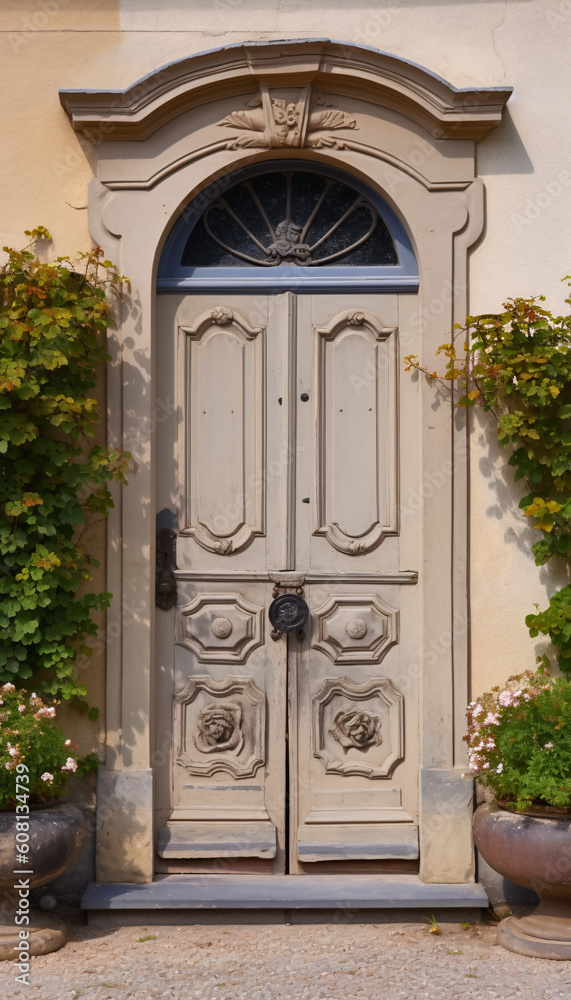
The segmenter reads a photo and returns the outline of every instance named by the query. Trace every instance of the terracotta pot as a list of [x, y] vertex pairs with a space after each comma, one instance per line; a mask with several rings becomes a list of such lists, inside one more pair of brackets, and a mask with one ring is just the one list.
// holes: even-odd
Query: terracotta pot
[[540, 902], [534, 913], [522, 918], [510, 917], [499, 924], [497, 942], [510, 951], [534, 957], [565, 960], [571, 959], [571, 818], [549, 818], [507, 811], [493, 802], [479, 806], [474, 816], [474, 835], [476, 846], [488, 864], [500, 874], [515, 883], [535, 891], [540, 897]]
[[[65, 924], [56, 917], [33, 910], [29, 911], [30, 923], [16, 924], [17, 909], [26, 912], [29, 901], [26, 891], [42, 885], [58, 877], [76, 861], [83, 847], [85, 832], [83, 814], [76, 808], [63, 802], [42, 808], [31, 808], [28, 816], [12, 812], [0, 812], [0, 960], [15, 959], [14, 947], [19, 941], [19, 930], [29, 929], [29, 955], [46, 954], [63, 946], [67, 939]], [[17, 822], [27, 823], [28, 849], [25, 863], [17, 861]], [[22, 885], [22, 896], [16, 887]]]

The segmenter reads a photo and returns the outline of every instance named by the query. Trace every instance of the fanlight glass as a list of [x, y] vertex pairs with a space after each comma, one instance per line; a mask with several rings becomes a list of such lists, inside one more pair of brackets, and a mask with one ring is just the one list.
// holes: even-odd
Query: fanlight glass
[[180, 267], [277, 267], [281, 265], [311, 267], [335, 264], [339, 266], [396, 266], [400, 262], [393, 240], [377, 210], [366, 197], [347, 184], [312, 172], [296, 171], [275, 171], [247, 179], [232, 187], [207, 208], [187, 240], [180, 262]]

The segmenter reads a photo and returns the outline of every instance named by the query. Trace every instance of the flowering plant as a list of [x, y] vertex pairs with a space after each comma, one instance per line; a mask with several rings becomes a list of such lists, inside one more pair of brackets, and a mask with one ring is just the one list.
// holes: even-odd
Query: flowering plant
[[53, 722], [56, 712], [54, 705], [47, 705], [36, 694], [16, 689], [12, 683], [6, 683], [0, 689], [0, 808], [10, 808], [16, 804], [16, 783], [17, 765], [25, 765], [29, 775], [29, 800], [32, 804], [45, 803], [60, 797], [72, 772], [81, 774], [96, 767], [95, 756], [91, 754], [81, 760], [77, 755], [77, 748]]
[[468, 769], [470, 778], [475, 776], [480, 783], [491, 788], [500, 804], [511, 810], [524, 811], [538, 807], [571, 810], [571, 682], [564, 677], [552, 678], [543, 662], [536, 672], [529, 671], [510, 677], [504, 687], [495, 687], [468, 706], [468, 732], [464, 738], [468, 744]]

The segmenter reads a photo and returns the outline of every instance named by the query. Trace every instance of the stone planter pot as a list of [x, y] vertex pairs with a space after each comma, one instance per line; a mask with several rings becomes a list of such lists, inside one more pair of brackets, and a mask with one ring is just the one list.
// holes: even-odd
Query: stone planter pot
[[540, 896], [540, 902], [533, 914], [520, 918], [510, 917], [500, 923], [497, 934], [497, 942], [510, 951], [534, 957], [562, 960], [571, 960], [571, 815], [565, 818], [547, 818], [540, 815], [509, 812], [491, 801], [479, 807], [474, 816], [474, 836], [476, 845], [485, 860], [495, 871], [519, 885], [532, 889]]
[[[66, 943], [67, 937], [65, 924], [59, 918], [29, 909], [30, 923], [15, 924], [16, 911], [28, 912], [29, 898], [26, 891], [40, 886], [58, 877], [77, 860], [83, 846], [85, 835], [84, 818], [79, 809], [64, 803], [57, 803], [48, 807], [30, 808], [29, 815], [21, 815], [14, 812], [0, 812], [0, 960], [10, 959], [14, 961], [17, 955], [14, 947], [20, 940], [19, 931], [29, 929], [29, 955], [40, 955], [56, 950]], [[17, 858], [17, 822], [28, 823], [28, 863], [18, 863]], [[18, 886], [20, 879], [24, 884], [20, 893]], [[33, 874], [13, 874], [22, 870]]]

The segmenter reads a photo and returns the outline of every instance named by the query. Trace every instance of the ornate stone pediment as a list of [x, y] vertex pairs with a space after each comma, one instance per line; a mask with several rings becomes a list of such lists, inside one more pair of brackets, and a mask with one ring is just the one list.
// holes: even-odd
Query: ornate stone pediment
[[261, 85], [259, 91], [247, 98], [244, 103], [247, 110], [233, 111], [217, 124], [243, 132], [227, 142], [227, 149], [246, 148], [269, 148], [330, 147], [344, 149], [343, 139], [331, 134], [335, 130], [358, 129], [357, 119], [349, 113], [336, 108], [332, 99], [307, 87], [285, 91]]

